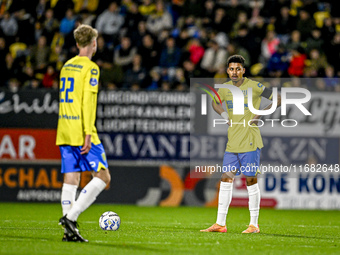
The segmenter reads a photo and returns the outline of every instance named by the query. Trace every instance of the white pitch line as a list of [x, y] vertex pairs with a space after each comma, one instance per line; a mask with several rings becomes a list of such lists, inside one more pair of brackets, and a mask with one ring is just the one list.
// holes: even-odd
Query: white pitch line
[[[125, 244], [145, 244], [162, 245], [182, 245], [186, 246], [188, 245], [187, 243], [169, 242], [158, 242], [142, 241], [144, 242], [138, 241], [134, 241], [130, 242], [126, 242]], [[191, 244], [200, 246], [205, 245], [213, 245], [220, 244], [217, 242], [213, 243], [209, 243], [203, 242], [205, 243], [189, 243]], [[98, 241], [93, 241], [91, 242], [98, 243], [102, 243], [113, 244], [114, 246], [114, 243], [104, 241], [100, 240], [96, 240]], [[119, 244], [121, 244], [120, 242]]]

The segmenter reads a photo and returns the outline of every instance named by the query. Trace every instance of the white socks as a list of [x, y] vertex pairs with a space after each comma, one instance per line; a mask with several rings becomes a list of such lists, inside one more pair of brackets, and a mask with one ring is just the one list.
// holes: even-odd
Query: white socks
[[73, 205], [75, 201], [76, 193], [77, 189], [77, 185], [66, 184], [64, 183], [62, 188], [61, 199], [61, 203], [63, 216], [67, 214], [69, 212]]
[[250, 220], [250, 224], [248, 225], [253, 225], [256, 227], [258, 227], [258, 221], [260, 205], [260, 190], [258, 185], [257, 183], [255, 184], [247, 187], [249, 198], [249, 202]]
[[74, 204], [71, 209], [67, 214], [67, 218], [72, 221], [76, 221], [79, 215], [84, 211], [95, 201], [97, 196], [103, 191], [106, 186], [106, 183], [98, 177], [94, 177], [83, 189], [80, 194], [77, 200]]
[[221, 226], [225, 226], [226, 224], [226, 218], [228, 211], [228, 209], [232, 199], [232, 193], [233, 183], [225, 182], [221, 182], [220, 185], [219, 195], [218, 206], [218, 210], [217, 219], [216, 223]]

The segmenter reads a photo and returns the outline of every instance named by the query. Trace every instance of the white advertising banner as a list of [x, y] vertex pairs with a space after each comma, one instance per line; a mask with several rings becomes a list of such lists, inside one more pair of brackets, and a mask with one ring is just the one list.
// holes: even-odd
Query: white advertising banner
[[[309, 168], [310, 172], [307, 172], [305, 168], [301, 174], [299, 167], [295, 168], [297, 172], [264, 173], [261, 178], [258, 178], [259, 185], [261, 192], [261, 207], [272, 207], [280, 209], [315, 209], [340, 210], [340, 178], [339, 165], [332, 165], [332, 171], [330, 165], [323, 168], [316, 165], [314, 169]], [[245, 185], [240, 185], [240, 182], [246, 181], [239, 178], [235, 180], [233, 195], [233, 199], [248, 199], [248, 193]]]

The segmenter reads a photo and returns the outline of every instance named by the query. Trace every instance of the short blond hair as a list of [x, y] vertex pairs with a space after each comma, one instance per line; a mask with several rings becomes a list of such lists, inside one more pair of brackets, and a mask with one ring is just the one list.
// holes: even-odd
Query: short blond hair
[[85, 47], [92, 43], [93, 39], [97, 38], [98, 36], [98, 31], [90, 26], [82, 24], [83, 25], [77, 26], [79, 27], [75, 29], [73, 33], [76, 41], [80, 48], [81, 47]]

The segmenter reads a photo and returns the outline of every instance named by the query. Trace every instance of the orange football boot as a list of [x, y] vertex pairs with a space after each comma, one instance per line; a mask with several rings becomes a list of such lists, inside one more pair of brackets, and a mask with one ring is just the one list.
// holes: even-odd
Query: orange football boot
[[217, 232], [226, 233], [227, 231], [227, 230], [226, 226], [221, 226], [216, 223], [214, 224], [210, 227], [206, 229], [202, 230], [199, 231], [201, 232]]
[[243, 233], [260, 233], [260, 231], [259, 227], [255, 227], [254, 225], [249, 225], [247, 229], [242, 232]]

